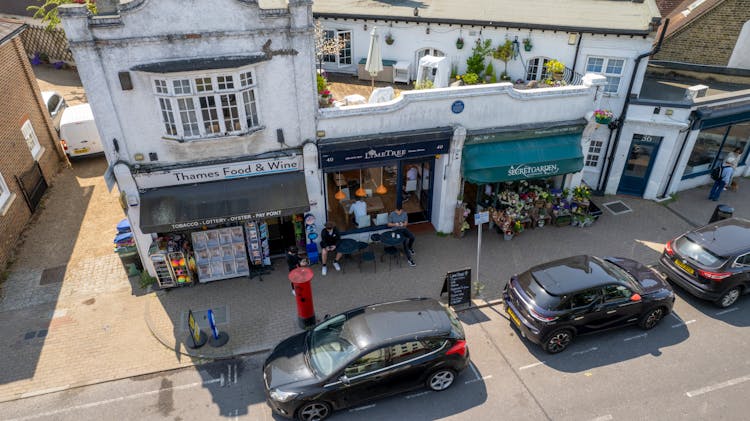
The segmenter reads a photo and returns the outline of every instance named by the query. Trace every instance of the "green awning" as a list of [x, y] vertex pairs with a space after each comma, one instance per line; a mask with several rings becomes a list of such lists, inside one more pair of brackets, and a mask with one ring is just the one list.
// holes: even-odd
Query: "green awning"
[[489, 143], [466, 144], [463, 149], [462, 172], [466, 181], [479, 184], [526, 179], [543, 178], [577, 172], [583, 168], [583, 156], [581, 148], [581, 133], [527, 139], [520, 139]]

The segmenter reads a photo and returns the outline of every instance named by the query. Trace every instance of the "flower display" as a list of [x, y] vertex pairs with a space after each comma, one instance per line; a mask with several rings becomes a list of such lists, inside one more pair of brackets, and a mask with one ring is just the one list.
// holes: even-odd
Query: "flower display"
[[607, 109], [598, 109], [593, 112], [594, 118], [598, 121], [607, 121], [611, 120], [615, 117], [614, 116], [613, 112]]

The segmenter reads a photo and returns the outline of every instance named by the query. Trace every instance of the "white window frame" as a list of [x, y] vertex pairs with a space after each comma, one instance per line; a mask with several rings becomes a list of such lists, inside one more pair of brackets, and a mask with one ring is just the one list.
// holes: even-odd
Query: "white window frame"
[[[620, 91], [620, 87], [625, 74], [626, 65], [628, 64], [628, 58], [620, 57], [590, 56], [587, 57], [585, 69], [587, 73], [595, 73], [604, 76], [607, 80], [603, 88], [603, 94], [611, 96], [618, 96]], [[620, 69], [620, 73], [607, 72], [609, 66], [610, 60], [615, 60], [622, 61], [622, 65]], [[597, 70], [590, 69], [592, 59], [602, 60], [601, 68]], [[615, 85], [612, 80], [614, 78], [618, 78], [617, 84]]]
[[30, 120], [27, 119], [23, 124], [21, 128], [21, 132], [32, 155], [33, 159], [38, 160], [44, 151], [34, 130]]
[[602, 140], [591, 139], [589, 145], [587, 154], [585, 160], [585, 166], [591, 168], [598, 168], [602, 152], [604, 145], [604, 141]]
[[[545, 65], [551, 60], [551, 58], [542, 56], [538, 56], [532, 58], [528, 60], [526, 68], [526, 80], [529, 81], [533, 80], [540, 81], [550, 78]], [[534, 66], [534, 69], [532, 73], [531, 67]]]
[[[326, 29], [324, 32], [324, 38], [328, 39], [335, 38], [339, 40], [348, 33], [348, 46], [341, 49], [337, 55], [324, 55], [322, 62], [329, 64], [334, 64], [340, 67], [351, 66], [353, 64], [353, 53], [352, 49], [353, 43], [352, 41], [353, 37], [353, 31], [350, 29]], [[348, 51], [348, 56], [343, 53]], [[335, 60], [330, 60], [332, 56]], [[348, 57], [348, 64], [346, 61]]]
[[4, 179], [2, 173], [0, 173], [0, 216], [4, 215], [10, 202], [12, 201], [13, 195]]
[[[161, 117], [163, 138], [182, 140], [195, 140], [205, 138], [240, 135], [260, 129], [259, 103], [257, 83], [258, 78], [255, 68], [246, 68], [238, 70], [214, 72], [175, 77], [153, 77], [153, 91]], [[201, 103], [212, 102], [212, 107], [201, 107]], [[229, 106], [224, 105], [232, 96], [235, 101]], [[171, 133], [173, 126], [175, 132]]]

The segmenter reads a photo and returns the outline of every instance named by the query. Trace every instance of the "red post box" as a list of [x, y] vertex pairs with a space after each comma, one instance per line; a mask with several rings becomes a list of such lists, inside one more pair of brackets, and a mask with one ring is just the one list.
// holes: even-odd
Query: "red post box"
[[308, 267], [300, 267], [290, 271], [288, 277], [294, 287], [296, 300], [299, 326], [303, 328], [307, 328], [315, 324], [316, 320], [314, 309], [312, 294], [311, 283], [314, 275], [312, 270]]

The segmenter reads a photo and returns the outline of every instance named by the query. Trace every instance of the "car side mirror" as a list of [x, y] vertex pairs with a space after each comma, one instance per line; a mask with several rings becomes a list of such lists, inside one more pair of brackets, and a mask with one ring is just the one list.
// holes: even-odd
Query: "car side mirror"
[[635, 293], [630, 298], [631, 301], [636, 302], [641, 301], [642, 298], [641, 297], [639, 294]]
[[339, 379], [343, 384], [348, 385], [350, 384], [350, 380], [349, 379], [346, 375], [342, 375]]

